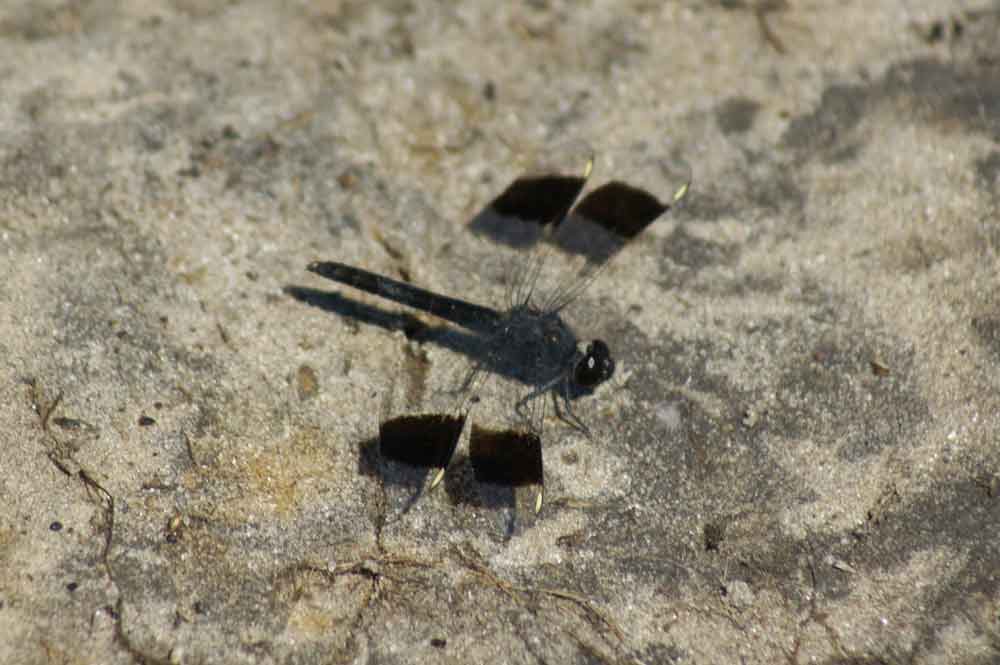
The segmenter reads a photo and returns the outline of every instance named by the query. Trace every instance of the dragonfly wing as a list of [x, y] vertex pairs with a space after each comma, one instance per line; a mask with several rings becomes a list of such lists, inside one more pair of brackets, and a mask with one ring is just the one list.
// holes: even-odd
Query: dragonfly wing
[[[553, 229], [549, 235], [552, 244], [571, 257], [577, 265], [545, 292], [544, 308], [562, 309], [581, 293], [622, 249], [687, 195], [690, 182], [690, 170], [674, 168], [669, 169], [659, 162], [654, 162], [655, 168], [631, 169], [619, 179], [612, 180], [586, 193], [582, 199]], [[666, 188], [667, 194], [664, 198], [659, 192]]]
[[540, 511], [543, 495], [544, 479], [541, 440], [538, 434], [525, 430], [493, 430], [473, 424], [470, 435], [470, 459], [477, 481], [511, 487], [534, 485], [538, 490], [535, 501], [535, 512]]
[[459, 441], [465, 421], [465, 415], [428, 413], [402, 415], [390, 418], [380, 423], [379, 432], [380, 452], [385, 458], [416, 467], [438, 469], [438, 477], [433, 484], [437, 482], [451, 460]]

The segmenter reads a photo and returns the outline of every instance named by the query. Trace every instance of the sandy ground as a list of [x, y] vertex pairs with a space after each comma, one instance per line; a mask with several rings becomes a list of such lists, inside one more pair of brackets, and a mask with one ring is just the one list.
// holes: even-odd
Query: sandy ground
[[[990, 2], [457, 2], [49, 2], [5, 2], [0, 9], [0, 449], [0, 663], [985, 663], [1000, 660], [1000, 275], [1000, 46], [1000, 6]], [[503, 292], [485, 267], [505, 251], [464, 226], [524, 165], [562, 154], [555, 146], [582, 138], [600, 155], [592, 180], [633, 179], [667, 197], [673, 183], [650, 165], [686, 163], [694, 179], [688, 199], [634, 242], [566, 315], [583, 334], [607, 338], [620, 364], [614, 380], [578, 402], [590, 439], [554, 420], [545, 425], [546, 506], [537, 518], [519, 508], [522, 497], [475, 484], [462, 450], [442, 484], [401, 512], [415, 479], [373, 454], [381, 403], [398, 388], [419, 399], [458, 355], [442, 345], [438, 323], [308, 274], [310, 259], [343, 260], [433, 288], [491, 302]]]

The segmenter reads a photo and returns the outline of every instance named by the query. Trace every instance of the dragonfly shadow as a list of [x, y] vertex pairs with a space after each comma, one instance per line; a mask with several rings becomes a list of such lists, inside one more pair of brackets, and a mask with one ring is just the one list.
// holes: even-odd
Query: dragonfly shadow
[[395, 488], [394, 495], [402, 494], [404, 498], [400, 501], [393, 500], [393, 504], [401, 504], [392, 507], [391, 512], [401, 515], [409, 511], [422, 494], [430, 468], [409, 465], [384, 459], [379, 452], [379, 437], [372, 437], [361, 442], [357, 470], [360, 475], [375, 479], [383, 484], [386, 489]]
[[461, 505], [478, 510], [482, 514], [495, 521], [499, 531], [503, 532], [503, 541], [508, 541], [529, 524], [524, 523], [522, 514], [531, 518], [535, 514], [530, 510], [523, 510], [518, 501], [517, 488], [510, 486], [476, 481], [474, 468], [471, 458], [462, 452], [455, 456], [444, 477], [444, 488], [452, 505]]
[[[503, 357], [491, 352], [490, 340], [484, 335], [446, 325], [430, 325], [410, 313], [396, 312], [350, 298], [335, 292], [297, 286], [286, 286], [284, 291], [294, 299], [317, 308], [369, 325], [376, 326], [391, 331], [401, 330], [407, 338], [420, 343], [427, 342], [463, 355], [470, 361], [470, 366], [476, 366], [492, 374], [523, 383], [522, 375], [516, 366], [504, 361]], [[590, 391], [576, 391], [570, 394], [572, 400]]]
[[453, 504], [486, 509], [499, 509], [503, 508], [514, 509], [516, 505], [516, 493], [514, 487], [483, 483], [478, 483], [475, 479], [474, 470], [471, 459], [465, 453], [457, 453], [449, 467], [444, 479], [444, 488]]
[[459, 353], [477, 362], [487, 363], [489, 355], [484, 339], [479, 335], [447, 326], [429, 325], [414, 315], [404, 312], [396, 312], [350, 298], [335, 292], [297, 286], [288, 286], [283, 290], [294, 299], [317, 308], [369, 325], [375, 326], [391, 331], [401, 330], [407, 338], [419, 342], [429, 342]]

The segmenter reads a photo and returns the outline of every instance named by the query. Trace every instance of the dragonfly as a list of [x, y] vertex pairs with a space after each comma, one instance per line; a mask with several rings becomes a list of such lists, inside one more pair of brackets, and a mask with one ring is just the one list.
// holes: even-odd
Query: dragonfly
[[[506, 276], [508, 298], [502, 307], [492, 307], [441, 294], [355, 266], [333, 261], [313, 261], [306, 268], [318, 276], [437, 317], [475, 336], [481, 351], [463, 373], [458, 385], [449, 388], [454, 407], [385, 416], [379, 424], [378, 445], [382, 458], [435, 473], [428, 489], [439, 485], [469, 424], [468, 456], [477, 482], [512, 487], [535, 487], [534, 513], [541, 512], [544, 497], [543, 432], [550, 397], [556, 417], [589, 437], [590, 432], [573, 405], [612, 377], [616, 366], [610, 346], [600, 338], [582, 342], [563, 316], [567, 309], [603, 271], [624, 246], [688, 195], [690, 176], [664, 202], [645, 189], [614, 179], [588, 192], [577, 202], [594, 168], [594, 155], [590, 153], [577, 173], [531, 171], [516, 178], [477, 215], [469, 225], [472, 232], [517, 249], [524, 257]], [[519, 388], [511, 398], [512, 415], [502, 427], [477, 423], [474, 410], [485, 384], [498, 375]], [[559, 261], [552, 255], [560, 254], [568, 260]]]

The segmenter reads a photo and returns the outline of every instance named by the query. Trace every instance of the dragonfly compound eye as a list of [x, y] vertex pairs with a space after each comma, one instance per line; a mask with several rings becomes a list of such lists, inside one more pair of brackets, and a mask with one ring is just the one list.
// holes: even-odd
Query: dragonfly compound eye
[[574, 379], [577, 385], [586, 388], [592, 388], [605, 381], [613, 375], [615, 367], [608, 345], [601, 340], [593, 340], [587, 347], [583, 357], [575, 368]]

